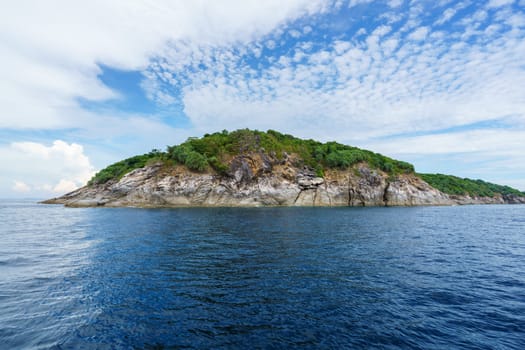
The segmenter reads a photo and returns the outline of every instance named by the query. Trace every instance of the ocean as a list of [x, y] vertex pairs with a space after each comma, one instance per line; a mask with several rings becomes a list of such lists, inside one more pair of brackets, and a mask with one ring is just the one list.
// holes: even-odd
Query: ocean
[[172, 209], [100, 208], [75, 209], [39, 204], [26, 200], [3, 200], [0, 205], [0, 349], [343, 349], [525, 349], [525, 205], [498, 205], [441, 207], [357, 208], [202, 208]]

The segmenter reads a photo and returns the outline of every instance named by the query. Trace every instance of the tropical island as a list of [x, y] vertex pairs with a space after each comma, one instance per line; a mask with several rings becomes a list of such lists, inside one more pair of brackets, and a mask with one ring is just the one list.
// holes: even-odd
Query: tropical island
[[242, 129], [231, 132], [225, 131], [205, 135], [201, 138], [190, 138], [180, 145], [168, 146], [166, 151], [155, 150], [117, 162], [100, 171], [83, 187], [60, 197], [42, 202], [49, 204], [62, 204], [72, 207], [106, 206], [111, 207], [131, 206], [144, 207], [208, 207], [231, 206], [253, 207], [264, 206], [397, 206], [525, 203], [525, 193], [511, 187], [498, 185], [480, 180], [465, 179], [449, 175], [416, 173], [412, 164], [390, 158], [374, 152], [334, 142], [322, 143], [311, 139], [306, 140], [272, 130], [265, 132], [254, 130]]

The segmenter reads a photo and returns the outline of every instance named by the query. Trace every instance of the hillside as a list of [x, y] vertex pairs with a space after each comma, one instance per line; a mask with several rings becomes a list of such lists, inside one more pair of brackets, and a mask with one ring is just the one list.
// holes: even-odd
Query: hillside
[[474, 180], [466, 178], [462, 178], [451, 175], [437, 174], [416, 174], [421, 178], [435, 188], [447, 194], [454, 195], [463, 196], [467, 195], [473, 197], [493, 197], [498, 195], [505, 196], [514, 196], [521, 197], [525, 196], [525, 193], [511, 187], [495, 184], [478, 179]]
[[184, 143], [174, 146], [168, 146], [166, 152], [155, 150], [143, 155], [132, 157], [114, 164], [100, 171], [90, 180], [88, 184], [101, 184], [113, 179], [117, 179], [133, 170], [158, 161], [173, 165], [178, 164], [185, 165], [188, 169], [199, 172], [214, 171], [220, 174], [227, 174], [229, 161], [239, 155], [257, 152], [261, 152], [282, 160], [285, 155], [296, 155], [297, 166], [307, 166], [316, 172], [317, 176], [323, 177], [325, 169], [347, 169], [360, 162], [367, 162], [373, 169], [378, 169], [392, 175], [404, 173], [414, 173], [414, 165], [401, 161], [395, 160], [377, 153], [333, 142], [322, 143], [317, 141], [300, 139], [290, 135], [271, 130], [264, 132], [253, 130], [243, 129], [231, 132], [225, 131], [205, 135], [201, 138], [190, 138]]
[[190, 138], [180, 145], [168, 146], [165, 152], [156, 150], [115, 163], [97, 173], [85, 187], [59, 198], [52, 199], [46, 202], [78, 206], [104, 205], [109, 206], [253, 206], [276, 205], [366, 206], [373, 205], [442, 205], [480, 203], [525, 203], [525, 194], [507, 186], [501, 186], [478, 180], [461, 179], [453, 176], [437, 174], [416, 174], [413, 165], [370, 151], [334, 142], [323, 143], [313, 140], [305, 140], [271, 130], [266, 132], [244, 129], [231, 132], [225, 131], [205, 135], [201, 138]]

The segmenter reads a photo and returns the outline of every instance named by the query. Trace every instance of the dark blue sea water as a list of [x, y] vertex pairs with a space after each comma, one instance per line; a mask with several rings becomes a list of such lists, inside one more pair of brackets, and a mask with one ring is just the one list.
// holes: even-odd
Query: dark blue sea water
[[3, 202], [0, 206], [0, 349], [278, 349], [282, 348], [481, 349], [525, 349], [525, 206], [488, 206], [389, 208], [275, 208], [253, 209], [71, 209], [22, 201]]

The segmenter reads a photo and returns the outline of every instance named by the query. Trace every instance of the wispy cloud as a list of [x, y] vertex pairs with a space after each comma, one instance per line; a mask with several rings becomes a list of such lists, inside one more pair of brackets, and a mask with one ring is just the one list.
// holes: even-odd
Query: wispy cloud
[[396, 8], [402, 5], [404, 1], [405, 0], [389, 0], [388, 3], [388, 5], [392, 8]]
[[351, 8], [360, 5], [372, 3], [375, 0], [349, 0], [349, 2], [348, 7]]
[[334, 126], [333, 135], [340, 138], [339, 132], [347, 135], [347, 139], [367, 138], [405, 132], [429, 131], [486, 120], [504, 118], [525, 113], [522, 90], [514, 88], [525, 75], [522, 56], [525, 46], [513, 29], [491, 32], [479, 31], [468, 38], [469, 44], [462, 39], [463, 26], [447, 33], [421, 25], [408, 33], [392, 31], [390, 26], [379, 25], [361, 40], [335, 40], [306, 53], [302, 46], [303, 42], [298, 42], [284, 54], [277, 54], [266, 61], [263, 69], [257, 69], [249, 64], [250, 51], [260, 43], [233, 48], [229, 47], [174, 45], [150, 70], [148, 77], [181, 98], [187, 114], [198, 129], [207, 130], [226, 125], [265, 127], [280, 124], [296, 130], [319, 130], [316, 121]]
[[487, 7], [491, 8], [495, 8], [507, 5], [513, 4], [514, 2], [514, 0], [489, 0]]
[[23, 1], [4, 6], [0, 14], [1, 46], [0, 80], [2, 112], [0, 119], [0, 128], [51, 128], [70, 127], [78, 123], [72, 115], [81, 109], [75, 99], [80, 98], [93, 101], [117, 98], [118, 94], [104, 86], [97, 77], [100, 72], [99, 63], [122, 69], [144, 69], [149, 63], [149, 58], [156, 53], [169, 41], [185, 40], [197, 43], [228, 43], [240, 41], [245, 42], [269, 32], [288, 19], [324, 10], [325, 4], [320, 1], [293, 0], [284, 2], [280, 1], [206, 2], [158, 1], [154, 3], [118, 1], [114, 2], [93, 1], [80, 4], [67, 1], [54, 2], [54, 6], [41, 2], [27, 4]]

